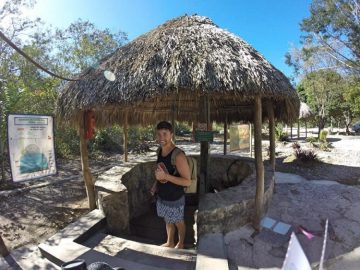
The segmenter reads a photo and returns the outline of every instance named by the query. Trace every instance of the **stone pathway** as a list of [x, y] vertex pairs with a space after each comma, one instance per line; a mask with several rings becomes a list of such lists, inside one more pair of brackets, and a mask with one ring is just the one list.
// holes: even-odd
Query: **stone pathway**
[[[322, 246], [325, 219], [329, 219], [329, 238], [327, 243], [325, 260], [350, 253], [345, 256], [353, 256], [347, 263], [353, 263], [355, 259], [360, 263], [360, 257], [354, 254], [360, 255], [360, 250], [356, 249], [360, 244], [360, 187], [343, 185], [330, 181], [307, 181], [296, 175], [277, 173], [278, 182], [275, 187], [275, 191], [270, 206], [266, 215], [271, 218], [290, 224], [295, 232], [310, 262], [315, 264], [319, 262]], [[261, 230], [261, 234], [253, 235], [254, 231], [250, 226], [246, 226], [225, 235], [225, 243], [230, 264], [232, 269], [247, 269], [247, 267], [258, 268], [276, 267], [274, 269], [281, 267], [287, 250], [289, 235], [282, 235], [266, 229]], [[317, 235], [310, 241], [296, 229], [300, 224]], [[333, 260], [328, 269], [339, 269], [337, 261], [341, 259], [344, 264], [342, 269], [356, 269], [354, 268], [346, 268], [346, 259], [340, 258]]]

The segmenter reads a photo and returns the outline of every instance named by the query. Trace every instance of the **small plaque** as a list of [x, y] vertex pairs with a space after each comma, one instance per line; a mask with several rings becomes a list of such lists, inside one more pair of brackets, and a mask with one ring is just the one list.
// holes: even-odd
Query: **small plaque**
[[195, 142], [213, 142], [213, 132], [211, 131], [204, 131], [196, 130], [195, 133]]

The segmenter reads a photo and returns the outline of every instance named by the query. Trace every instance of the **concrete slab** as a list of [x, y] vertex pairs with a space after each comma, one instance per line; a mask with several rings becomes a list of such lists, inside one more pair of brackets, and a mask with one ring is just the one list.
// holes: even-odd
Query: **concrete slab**
[[84, 259], [88, 265], [94, 262], [105, 262], [112, 266], [113, 267], [122, 267], [126, 269], [127, 270], [167, 270], [170, 268], [156, 267], [146, 265], [136, 262], [123, 259], [107, 255], [103, 253], [92, 250], [90, 250], [80, 256], [79, 255], [79, 259]]
[[10, 255], [5, 258], [0, 257], [0, 269], [18, 270], [33, 269], [55, 270], [61, 268], [56, 265], [52, 263], [41, 255], [41, 253], [37, 246], [24, 246], [12, 251]]
[[146, 265], [154, 267], [164, 267], [173, 270], [190, 270], [195, 269], [196, 259], [196, 253], [194, 250], [178, 249], [168, 248], [150, 244], [146, 244], [122, 238], [109, 235], [104, 237], [94, 235], [94, 238], [103, 239], [92, 249], [98, 252], [119, 258], [140, 263]]
[[91, 249], [78, 243], [75, 241], [80, 241], [85, 239], [90, 234], [99, 226], [104, 222], [104, 216], [100, 210], [94, 210], [89, 213], [85, 215], [80, 218], [75, 222], [69, 225], [47, 240], [46, 242], [42, 243], [38, 246], [43, 256], [55, 264], [60, 265], [65, 262], [73, 260], [77, 258]]
[[324, 185], [339, 185], [341, 184], [335, 181], [325, 180], [310, 180], [309, 182], [313, 184]]
[[225, 270], [229, 269], [226, 251], [225, 250], [225, 245], [224, 238], [223, 234], [219, 233], [214, 233], [212, 234], [206, 234], [201, 236], [199, 240], [198, 249], [197, 253], [196, 270], [206, 270], [210, 269]]
[[298, 175], [294, 174], [278, 172], [275, 172], [275, 184], [293, 184], [307, 182], [307, 179], [304, 178]]
[[324, 265], [327, 270], [351, 270], [360, 269], [360, 247], [359, 247], [348, 253], [329, 260], [324, 263]]

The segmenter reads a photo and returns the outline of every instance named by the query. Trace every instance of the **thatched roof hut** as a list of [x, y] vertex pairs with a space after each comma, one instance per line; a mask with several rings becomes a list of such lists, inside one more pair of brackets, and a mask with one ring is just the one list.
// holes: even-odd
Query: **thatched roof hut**
[[302, 102], [301, 102], [300, 106], [299, 115], [299, 119], [306, 119], [312, 116], [312, 113], [310, 108], [306, 103]]
[[[97, 127], [123, 123], [125, 131], [127, 125], [155, 123], [160, 120], [169, 119], [183, 121], [193, 121], [211, 126], [212, 121], [222, 122], [249, 121], [254, 123], [255, 164], [256, 170], [256, 192], [254, 225], [259, 229], [264, 203], [264, 171], [262, 159], [261, 136], [261, 125], [264, 118], [269, 118], [270, 156], [271, 166], [275, 171], [275, 120], [287, 122], [298, 120], [300, 103], [298, 96], [286, 77], [245, 41], [229, 32], [218, 27], [209, 18], [198, 16], [183, 16], [169, 21], [120, 48], [99, 63], [99, 67], [85, 70], [80, 80], [68, 83], [58, 100], [57, 109], [59, 118], [79, 128], [82, 168], [88, 196], [90, 208], [95, 208], [94, 185], [88, 163], [87, 145], [84, 136], [85, 125], [83, 116], [85, 111], [91, 110], [95, 116]], [[207, 176], [209, 141], [203, 137], [201, 141], [200, 168], [200, 195], [208, 191]]]
[[[182, 16], [169, 21], [132, 41], [101, 61], [99, 67], [85, 70], [81, 80], [68, 83], [58, 99], [57, 114], [63, 121], [67, 121], [76, 126], [82, 111], [92, 109], [95, 114], [97, 126], [107, 126], [115, 123], [120, 124], [124, 122], [125, 111], [130, 111], [127, 120], [129, 124], [145, 124], [154, 123], [160, 119], [170, 119], [172, 112], [176, 107], [176, 120], [195, 120], [198, 113], [199, 97], [207, 94], [211, 110], [210, 121], [224, 122], [226, 112], [228, 121], [253, 120], [254, 96], [260, 95], [263, 103], [269, 100], [273, 101], [275, 118], [288, 123], [297, 119], [300, 105], [298, 96], [286, 77], [245, 41], [231, 33], [218, 27], [209, 18], [198, 16]], [[104, 71], [111, 71], [115, 76], [114, 80], [105, 79]], [[268, 117], [265, 110], [262, 117]]]

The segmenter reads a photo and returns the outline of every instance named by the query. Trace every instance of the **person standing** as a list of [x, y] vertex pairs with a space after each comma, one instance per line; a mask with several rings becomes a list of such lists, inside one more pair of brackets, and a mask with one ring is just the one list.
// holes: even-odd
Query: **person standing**
[[[157, 140], [160, 144], [160, 148], [158, 152], [157, 163], [155, 174], [156, 181], [150, 191], [154, 194], [157, 190], [157, 197], [156, 206], [158, 216], [163, 218], [166, 224], [167, 242], [161, 245], [167, 247], [184, 248], [184, 243], [186, 228], [184, 220], [185, 195], [184, 188], [185, 187], [191, 186], [190, 171], [184, 152], [178, 149], [175, 145], [172, 139], [173, 135], [173, 129], [171, 124], [167, 121], [163, 121], [158, 123], [156, 128], [157, 132]], [[175, 166], [173, 166], [171, 162], [173, 151], [176, 151]], [[175, 231], [176, 227], [178, 231], [178, 242], [175, 246], [174, 239]]]

